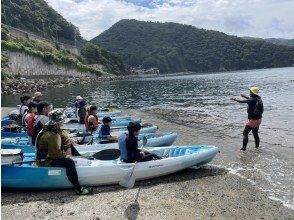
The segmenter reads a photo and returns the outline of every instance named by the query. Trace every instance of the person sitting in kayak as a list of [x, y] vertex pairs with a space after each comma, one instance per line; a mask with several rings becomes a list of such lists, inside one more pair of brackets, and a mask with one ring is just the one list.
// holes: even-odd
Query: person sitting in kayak
[[26, 128], [28, 137], [28, 141], [29, 145], [33, 145], [32, 140], [33, 134], [34, 132], [33, 127], [34, 119], [36, 115], [37, 111], [37, 108], [38, 104], [34, 102], [30, 102], [28, 107], [28, 111], [24, 114], [22, 121], [22, 124], [27, 127]]
[[49, 121], [48, 115], [51, 110], [53, 110], [50, 108], [52, 108], [50, 104], [46, 102], [42, 101], [38, 103], [37, 109], [38, 113], [37, 114], [34, 118], [33, 123], [33, 129], [32, 144], [35, 145], [35, 141], [38, 134], [42, 129], [45, 124]]
[[103, 124], [100, 129], [99, 132], [99, 138], [105, 140], [106, 140], [110, 142], [115, 142], [119, 139], [116, 137], [111, 135], [110, 130], [111, 132], [112, 119], [109, 117], [104, 117], [103, 120]]
[[264, 108], [263, 107], [263, 103], [261, 98], [259, 95], [259, 88], [257, 87], [252, 87], [250, 88], [249, 89], [250, 93], [250, 97], [247, 96], [242, 94], [241, 95], [244, 99], [245, 100], [240, 100], [236, 98], [232, 98], [230, 99], [241, 103], [246, 103], [248, 104], [247, 111], [248, 115], [248, 119], [243, 132], [243, 145], [241, 149], [239, 150], [245, 151], [248, 143], [248, 135], [252, 129], [253, 137], [254, 135], [255, 144], [256, 148], [258, 148], [260, 143], [260, 139], [258, 133], [261, 122], [263, 112]]
[[37, 160], [45, 160], [42, 165], [54, 167], [62, 167], [66, 168], [66, 173], [67, 177], [74, 187], [78, 195], [87, 195], [92, 192], [92, 188], [86, 188], [81, 186], [78, 179], [78, 175], [76, 170], [75, 163], [70, 157], [73, 156], [81, 156], [73, 146], [72, 142], [68, 136], [63, 132], [61, 128], [65, 117], [60, 110], [54, 110], [49, 113], [49, 120], [41, 131], [38, 135], [36, 141], [36, 156]]
[[28, 106], [31, 101], [31, 97], [26, 95], [21, 97], [20, 96], [21, 105], [19, 109], [20, 116], [22, 117], [26, 112], [28, 110]]
[[43, 96], [41, 92], [35, 92], [34, 94], [33, 101], [37, 103], [41, 102], [42, 100], [43, 102]]
[[35, 115], [37, 112], [37, 108], [38, 104], [35, 102], [31, 102], [28, 104], [28, 108], [24, 115], [23, 114], [22, 120], [22, 124], [23, 126], [27, 126], [28, 122], [28, 119]]
[[99, 122], [97, 114], [97, 106], [90, 106], [90, 107], [88, 111], [85, 116], [85, 127], [87, 132], [91, 132], [92, 133], [97, 130], [99, 126]]
[[76, 114], [79, 120], [80, 125], [81, 124], [85, 124], [85, 121], [84, 120], [87, 112], [86, 108], [86, 104], [87, 104], [85, 100], [83, 99], [78, 101], [77, 101], [76, 105], [77, 107]]
[[122, 134], [119, 139], [119, 148], [121, 152], [121, 156], [120, 159], [125, 162], [127, 163], [142, 162], [149, 161], [155, 159], [160, 159], [162, 158], [156, 155], [157, 154], [152, 154], [147, 151], [140, 151], [138, 148], [138, 137], [141, 127], [142, 126], [138, 123], [134, 123], [130, 122], [128, 129], [129, 134]]

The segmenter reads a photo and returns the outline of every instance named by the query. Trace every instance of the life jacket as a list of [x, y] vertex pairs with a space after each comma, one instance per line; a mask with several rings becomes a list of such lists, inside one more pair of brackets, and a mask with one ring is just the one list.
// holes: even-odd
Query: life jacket
[[99, 126], [99, 122], [98, 117], [97, 115], [89, 114], [88, 112], [85, 114], [85, 118], [84, 119], [86, 131], [91, 131], [91, 129], [89, 121], [88, 122], [89, 116], [94, 116], [96, 118], [96, 122], [94, 124], [94, 131], [95, 129], [96, 131]]
[[28, 117], [27, 122], [27, 132], [28, 136], [32, 137], [34, 134], [34, 123], [36, 118], [34, 117], [36, 116], [35, 113], [30, 113], [32, 114]]

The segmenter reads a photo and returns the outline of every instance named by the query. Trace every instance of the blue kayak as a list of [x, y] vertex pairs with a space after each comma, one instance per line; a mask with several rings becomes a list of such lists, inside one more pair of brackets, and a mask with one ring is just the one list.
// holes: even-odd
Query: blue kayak
[[[122, 114], [122, 111], [120, 109], [116, 108], [102, 108], [98, 109], [97, 113], [98, 117], [107, 117], [105, 116], [112, 117], [117, 116]], [[69, 118], [76, 118], [76, 114], [73, 108], [69, 107], [71, 108], [66, 108], [64, 114], [65, 112], [66, 117]]]
[[[122, 113], [121, 110], [120, 110], [116, 108], [100, 108], [102, 109], [98, 109], [98, 114], [97, 112], [98, 117], [107, 117], [105, 116], [114, 117], [120, 115]], [[11, 124], [15, 122], [16, 121], [9, 118], [11, 117], [8, 116], [6, 116], [2, 118], [1, 123], [1, 127]], [[76, 116], [72, 109], [73, 108], [67, 108], [65, 112], [67, 118], [76, 118]], [[119, 126], [118, 124], [117, 126]]]
[[[1, 131], [1, 138], [20, 138], [27, 137], [27, 134], [25, 130], [21, 129], [20, 132]], [[142, 128], [140, 131], [141, 134], [151, 133], [155, 133], [158, 129], [159, 128], [155, 125], [149, 124], [142, 124]], [[116, 135], [121, 135], [119, 134], [124, 133], [128, 132], [126, 126], [116, 126], [118, 127], [112, 126], [111, 128], [111, 132], [112, 132]], [[67, 130], [68, 130], [72, 132], [78, 132], [75, 130], [64, 129]]]
[[[141, 123], [141, 119], [137, 117], [126, 118], [122, 117], [124, 118], [112, 118], [112, 127], [117, 127], [128, 126], [130, 122], [137, 123]], [[85, 131], [85, 125], [83, 124], [78, 123], [78, 120], [76, 119], [67, 119], [65, 123], [63, 124], [62, 129], [68, 130]]]
[[1, 127], [8, 125], [9, 125], [15, 122], [15, 121], [11, 119], [7, 116], [7, 117], [2, 118], [1, 123]]
[[[172, 145], [176, 139], [177, 138], [177, 134], [173, 132], [164, 132], [166, 133], [150, 134], [143, 134], [139, 135], [139, 139], [141, 143], [144, 136], [145, 137], [147, 138], [147, 142], [145, 146], [145, 148], [155, 147], [168, 146]], [[111, 148], [118, 148], [118, 144], [113, 142], [111, 143], [94, 136], [86, 136], [87, 140], [84, 144], [80, 145], [75, 145], [76, 148], [79, 152], [98, 151], [102, 149]], [[28, 145], [28, 139], [26, 138], [3, 138], [5, 139], [1, 139], [1, 148], [4, 149], [20, 149], [25, 153], [34, 153], [35, 151], [35, 147], [30, 145]], [[89, 145], [85, 143], [88, 142], [92, 140], [93, 138], [93, 144]]]

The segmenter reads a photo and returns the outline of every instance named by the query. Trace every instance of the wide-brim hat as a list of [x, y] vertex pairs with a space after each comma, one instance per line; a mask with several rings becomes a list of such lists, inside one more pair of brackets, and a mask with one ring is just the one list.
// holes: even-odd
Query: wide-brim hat
[[49, 116], [49, 121], [45, 124], [48, 125], [55, 125], [59, 123], [63, 123], [66, 117], [61, 110], [54, 110], [50, 112], [48, 116]]
[[44, 95], [40, 92], [35, 92], [34, 94], [34, 98], [35, 97], [43, 96]]
[[259, 95], [260, 89], [257, 87], [250, 87], [249, 90], [255, 95]]

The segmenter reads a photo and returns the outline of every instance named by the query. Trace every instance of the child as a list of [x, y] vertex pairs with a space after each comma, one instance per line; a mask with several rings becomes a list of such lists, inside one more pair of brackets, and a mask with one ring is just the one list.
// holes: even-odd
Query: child
[[121, 151], [121, 160], [127, 163], [142, 162], [149, 161], [155, 159], [160, 159], [162, 158], [156, 155], [157, 154], [152, 154], [146, 151], [142, 151], [138, 149], [138, 137], [141, 127], [142, 126], [138, 123], [133, 123], [131, 121], [128, 127], [129, 134], [128, 135], [124, 134], [119, 138], [119, 148]]
[[31, 115], [35, 115], [35, 114], [37, 111], [37, 105], [39, 105], [35, 102], [31, 102], [28, 104], [28, 108], [27, 110], [24, 114], [22, 118], [22, 124], [23, 126], [27, 126], [28, 120], [31, 116]]
[[99, 122], [97, 114], [97, 106], [90, 106], [89, 111], [86, 113], [84, 121], [85, 123], [85, 127], [87, 132], [91, 132], [92, 133], [97, 130], [99, 126]]
[[21, 97], [20, 96], [21, 105], [19, 109], [19, 110], [21, 117], [25, 114], [28, 109], [28, 104], [30, 103], [31, 99], [31, 97], [26, 95]]
[[109, 140], [107, 141], [112, 141], [116, 142], [118, 139], [117, 137], [113, 136], [111, 136], [110, 131], [111, 131], [112, 119], [109, 117], [104, 117], [103, 120], [103, 124], [100, 129], [99, 134], [99, 138]]
[[22, 122], [25, 127], [26, 125], [27, 133], [28, 137], [29, 145], [33, 145], [32, 142], [32, 138], [34, 134], [33, 126], [35, 118], [37, 112], [37, 108], [38, 104], [34, 102], [30, 102], [28, 108], [28, 110], [23, 117]]

